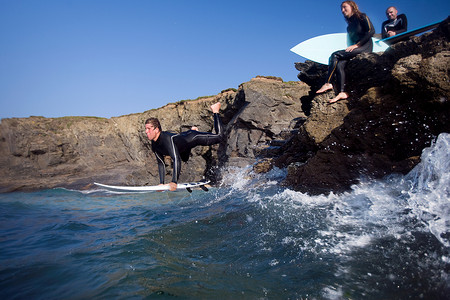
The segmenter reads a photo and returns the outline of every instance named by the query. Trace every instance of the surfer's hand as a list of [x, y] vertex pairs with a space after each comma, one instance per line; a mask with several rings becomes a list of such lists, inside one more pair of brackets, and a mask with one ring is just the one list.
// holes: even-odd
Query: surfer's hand
[[171, 191], [175, 191], [177, 188], [177, 183], [173, 182], [171, 182], [168, 184], [170, 188], [169, 190]]
[[358, 48], [358, 45], [354, 44], [355, 45], [352, 45], [345, 49], [347, 50], [344, 51], [348, 52], [352, 52], [354, 49]]
[[396, 35], [396, 32], [394, 31], [388, 31], [387, 34], [388, 37], [391, 37]]
[[[162, 192], [165, 190], [161, 189], [163, 190], [157, 190], [157, 192]], [[159, 186], [163, 186], [166, 184], [160, 183]]]

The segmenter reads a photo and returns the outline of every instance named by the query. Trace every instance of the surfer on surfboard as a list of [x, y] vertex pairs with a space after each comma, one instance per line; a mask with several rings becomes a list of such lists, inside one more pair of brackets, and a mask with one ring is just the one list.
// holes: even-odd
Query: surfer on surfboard
[[322, 93], [334, 88], [330, 81], [335, 73], [336, 76], [339, 92], [334, 98], [328, 102], [333, 103], [343, 99], [347, 99], [349, 95], [345, 90], [345, 66], [350, 59], [363, 52], [372, 52], [373, 48], [372, 36], [374, 35], [375, 31], [372, 24], [367, 15], [359, 11], [357, 4], [353, 1], [344, 1], [341, 5], [341, 11], [348, 25], [347, 30], [348, 37], [351, 45], [344, 50], [340, 50], [332, 53], [329, 60], [327, 82], [315, 93]]
[[173, 173], [172, 180], [169, 184], [171, 192], [177, 189], [177, 183], [181, 169], [181, 161], [188, 161], [190, 150], [196, 146], [200, 145], [207, 146], [219, 143], [224, 139], [225, 133], [219, 114], [221, 104], [218, 102], [210, 106], [213, 113], [215, 133], [207, 132], [199, 132], [197, 128], [195, 127], [188, 131], [177, 134], [171, 133], [166, 131], [162, 131], [160, 123], [157, 118], [150, 118], [145, 121], [145, 130], [147, 137], [152, 141], [152, 149], [156, 156], [158, 167], [160, 180], [160, 184], [164, 184], [165, 170], [164, 156], [170, 156], [173, 162]]

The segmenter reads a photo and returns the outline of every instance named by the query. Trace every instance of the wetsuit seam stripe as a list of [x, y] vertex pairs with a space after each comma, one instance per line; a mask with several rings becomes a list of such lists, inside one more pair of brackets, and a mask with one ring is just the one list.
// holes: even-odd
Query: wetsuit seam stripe
[[198, 137], [204, 137], [217, 136], [221, 136], [218, 134], [211, 133], [209, 134], [198, 134], [193, 137], [193, 140], [197, 138]]
[[[216, 125], [216, 121], [217, 121], [217, 128], [219, 129], [216, 135], [221, 136], [223, 135], [222, 130], [223, 132], [223, 127], [221, 123], [219, 114], [218, 113], [214, 113], [213, 116], [215, 125]], [[217, 116], [217, 119], [219, 120], [216, 120], [216, 116]]]
[[371, 23], [367, 16], [365, 16], [366, 20], [368, 24], [369, 29], [369, 33], [372, 29], [371, 28]]
[[173, 176], [178, 182], [178, 176], [179, 176], [178, 172], [178, 168], [177, 156], [175, 146], [175, 142], [174, 144], [173, 138], [179, 134], [177, 134], [170, 137], [171, 138], [172, 148], [174, 156], [174, 169], [173, 167], [174, 176]]
[[165, 169], [165, 165], [164, 160], [160, 157], [158, 153], [155, 152], [157, 158], [161, 163], [161, 164], [163, 167], [164, 173], [163, 173], [164, 175], [163, 176], [165, 177], [165, 172], [166, 174]]
[[331, 78], [333, 75], [336, 69], [338, 61], [337, 62], [337, 58], [334, 64], [334, 66], [332, 72], [331, 72], [329, 77], [327, 81], [327, 83], [329, 83], [331, 79]]

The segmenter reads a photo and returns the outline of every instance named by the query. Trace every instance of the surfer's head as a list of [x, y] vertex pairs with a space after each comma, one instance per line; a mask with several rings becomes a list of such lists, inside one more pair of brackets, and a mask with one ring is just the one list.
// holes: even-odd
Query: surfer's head
[[150, 140], [152, 140], [156, 141], [159, 136], [160, 132], [162, 131], [160, 123], [158, 119], [156, 118], [150, 118], [145, 121], [145, 132], [147, 136]]
[[395, 20], [397, 17], [398, 11], [395, 6], [390, 6], [386, 11], [386, 16], [387, 16], [389, 20]]
[[345, 18], [348, 19], [352, 16], [355, 15], [359, 18], [361, 14], [361, 12], [360, 12], [357, 4], [353, 1], [343, 1], [341, 4], [341, 11]]

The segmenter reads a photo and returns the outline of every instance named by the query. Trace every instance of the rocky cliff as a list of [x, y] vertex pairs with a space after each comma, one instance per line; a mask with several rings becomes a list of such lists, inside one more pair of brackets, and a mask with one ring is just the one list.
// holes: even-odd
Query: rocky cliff
[[[107, 119], [91, 117], [78, 117], [48, 118], [38, 117], [3, 119], [0, 125], [0, 191], [4, 192], [20, 190], [29, 190], [58, 187], [75, 188], [89, 188], [94, 181], [112, 184], [137, 185], [158, 184], [159, 180], [156, 160], [144, 131], [144, 121], [150, 117], [158, 117], [164, 130], [178, 132], [186, 130], [195, 125], [202, 131], [213, 131], [213, 119], [209, 106], [219, 100], [222, 104], [222, 119], [227, 129], [228, 140], [222, 144], [209, 147], [196, 147], [192, 152], [189, 161], [183, 164], [180, 181], [200, 180], [205, 177], [214, 181], [220, 176], [220, 170], [233, 167], [241, 167], [256, 162], [259, 152], [266, 147], [267, 143], [282, 136], [284, 132], [292, 130], [296, 124], [296, 120], [307, 118], [302, 111], [300, 99], [309, 91], [309, 86], [301, 83], [284, 83], [279, 79], [256, 78], [241, 85], [238, 90], [226, 90], [215, 96], [169, 104], [161, 108], [140, 113]], [[166, 178], [170, 181], [172, 169], [170, 165]], [[169, 158], [166, 163], [171, 165]]]
[[[94, 181], [112, 184], [141, 185], [158, 183], [157, 164], [144, 131], [144, 121], [150, 117], [159, 117], [164, 130], [179, 132], [196, 125], [200, 131], [212, 131], [212, 117], [208, 106], [219, 100], [222, 104], [222, 114], [228, 137], [224, 143], [210, 147], [197, 147], [192, 151], [190, 160], [183, 165], [180, 181], [200, 180], [205, 177], [214, 181], [234, 167], [253, 166], [253, 172], [264, 172], [275, 166], [288, 169], [288, 174], [284, 184], [297, 190], [312, 193], [343, 192], [362, 178], [378, 178], [396, 172], [406, 173], [417, 163], [422, 150], [441, 132], [450, 132], [449, 109], [450, 86], [449, 79], [449, 22], [445, 23], [432, 32], [394, 45], [382, 55], [373, 53], [361, 55], [351, 60], [347, 66], [349, 99], [328, 105], [332, 92], [317, 96], [313, 93], [323, 82], [327, 67], [310, 62], [296, 64], [301, 82], [285, 82], [277, 78], [258, 77], [240, 85], [238, 89], [226, 90], [215, 96], [169, 104], [159, 109], [108, 119], [85, 117], [2, 119], [0, 126], [0, 192], [60, 187], [75, 188], [89, 188]], [[169, 181], [171, 170], [169, 166], [167, 177]]]

